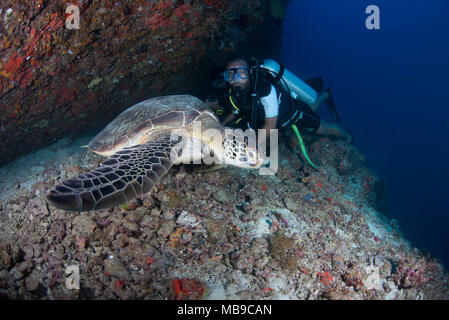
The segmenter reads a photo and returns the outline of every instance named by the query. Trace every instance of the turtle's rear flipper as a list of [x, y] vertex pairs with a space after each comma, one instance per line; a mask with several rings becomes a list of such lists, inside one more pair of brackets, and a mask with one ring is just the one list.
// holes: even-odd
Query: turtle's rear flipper
[[50, 204], [61, 209], [76, 211], [95, 210], [113, 207], [133, 199], [140, 194], [149, 192], [167, 172], [179, 155], [181, 138], [172, 141], [168, 135], [162, 139], [124, 149], [118, 152], [102, 163], [99, 168], [82, 175], [77, 178], [66, 180], [47, 193], [47, 199]]

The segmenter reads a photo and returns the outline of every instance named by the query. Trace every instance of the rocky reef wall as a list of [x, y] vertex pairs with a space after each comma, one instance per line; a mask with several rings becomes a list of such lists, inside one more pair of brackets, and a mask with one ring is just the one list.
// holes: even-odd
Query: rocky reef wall
[[[269, 0], [121, 0], [77, 1], [35, 0], [25, 1], [5, 0], [0, 5], [0, 166], [22, 154], [47, 145], [64, 136], [74, 136], [107, 123], [124, 109], [141, 100], [154, 96], [177, 93], [192, 93], [198, 95], [207, 83], [209, 68], [258, 33], [261, 27], [274, 19]], [[70, 4], [79, 11], [68, 10]], [[79, 17], [79, 28], [74, 28]]]

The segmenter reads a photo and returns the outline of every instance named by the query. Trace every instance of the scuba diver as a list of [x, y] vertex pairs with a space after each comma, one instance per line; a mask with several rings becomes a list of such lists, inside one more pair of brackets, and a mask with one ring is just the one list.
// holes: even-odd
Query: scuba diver
[[[335, 107], [330, 90], [326, 90], [322, 95], [318, 96], [317, 91], [323, 90], [323, 82], [321, 78], [317, 78], [304, 82], [273, 60], [265, 59], [262, 63], [254, 58], [249, 59], [251, 63], [241, 56], [237, 56], [230, 59], [223, 74], [223, 80], [213, 80], [211, 93], [205, 102], [209, 104], [215, 111], [224, 125], [244, 130], [250, 128], [255, 129], [279, 129], [284, 131], [291, 127], [299, 142], [303, 155], [312, 167], [317, 168], [308, 157], [302, 138], [299, 132], [298, 127], [303, 131], [312, 134], [327, 136], [332, 136], [343, 139], [346, 143], [352, 143], [352, 134], [348, 131], [343, 130], [339, 124], [340, 120]], [[326, 100], [329, 108], [337, 122], [333, 123], [325, 121], [314, 111]]]

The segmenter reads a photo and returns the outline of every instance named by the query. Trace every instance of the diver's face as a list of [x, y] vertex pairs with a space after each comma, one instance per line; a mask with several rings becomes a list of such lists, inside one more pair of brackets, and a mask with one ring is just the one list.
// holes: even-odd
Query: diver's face
[[227, 70], [233, 69], [244, 68], [246, 68], [246, 73], [247, 73], [246, 79], [242, 79], [242, 77], [238, 74], [243, 74], [245, 71], [241, 69], [236, 72], [234, 69], [234, 72], [235, 74], [232, 80], [228, 81], [228, 83], [233, 87], [231, 88], [235, 89], [239, 88], [240, 90], [244, 90], [248, 87], [250, 83], [248, 66], [246, 62], [242, 60], [238, 60], [240, 61], [235, 61], [228, 64], [227, 66]]

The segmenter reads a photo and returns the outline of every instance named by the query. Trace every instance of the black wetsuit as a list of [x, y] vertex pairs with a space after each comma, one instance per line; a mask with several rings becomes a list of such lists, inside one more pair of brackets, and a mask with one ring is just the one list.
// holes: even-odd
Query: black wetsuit
[[[291, 98], [288, 93], [278, 85], [274, 87], [278, 98], [279, 107], [277, 125], [277, 129], [285, 129], [295, 124], [300, 128], [308, 132], [312, 133], [316, 131], [320, 125], [321, 119], [319, 115], [315, 112], [305, 103], [299, 100]], [[252, 111], [250, 90], [248, 89], [237, 96], [229, 86], [222, 88], [218, 98], [220, 106], [224, 108], [224, 112], [221, 121], [232, 111], [236, 115], [231, 123], [227, 123], [230, 127], [245, 129], [251, 127]], [[267, 96], [271, 91], [271, 87], [272, 83], [269, 79], [270, 75], [266, 75], [259, 80], [257, 91], [259, 99], [257, 99], [257, 122], [259, 129], [265, 122], [265, 111], [260, 99]], [[234, 104], [231, 103], [231, 99]]]

